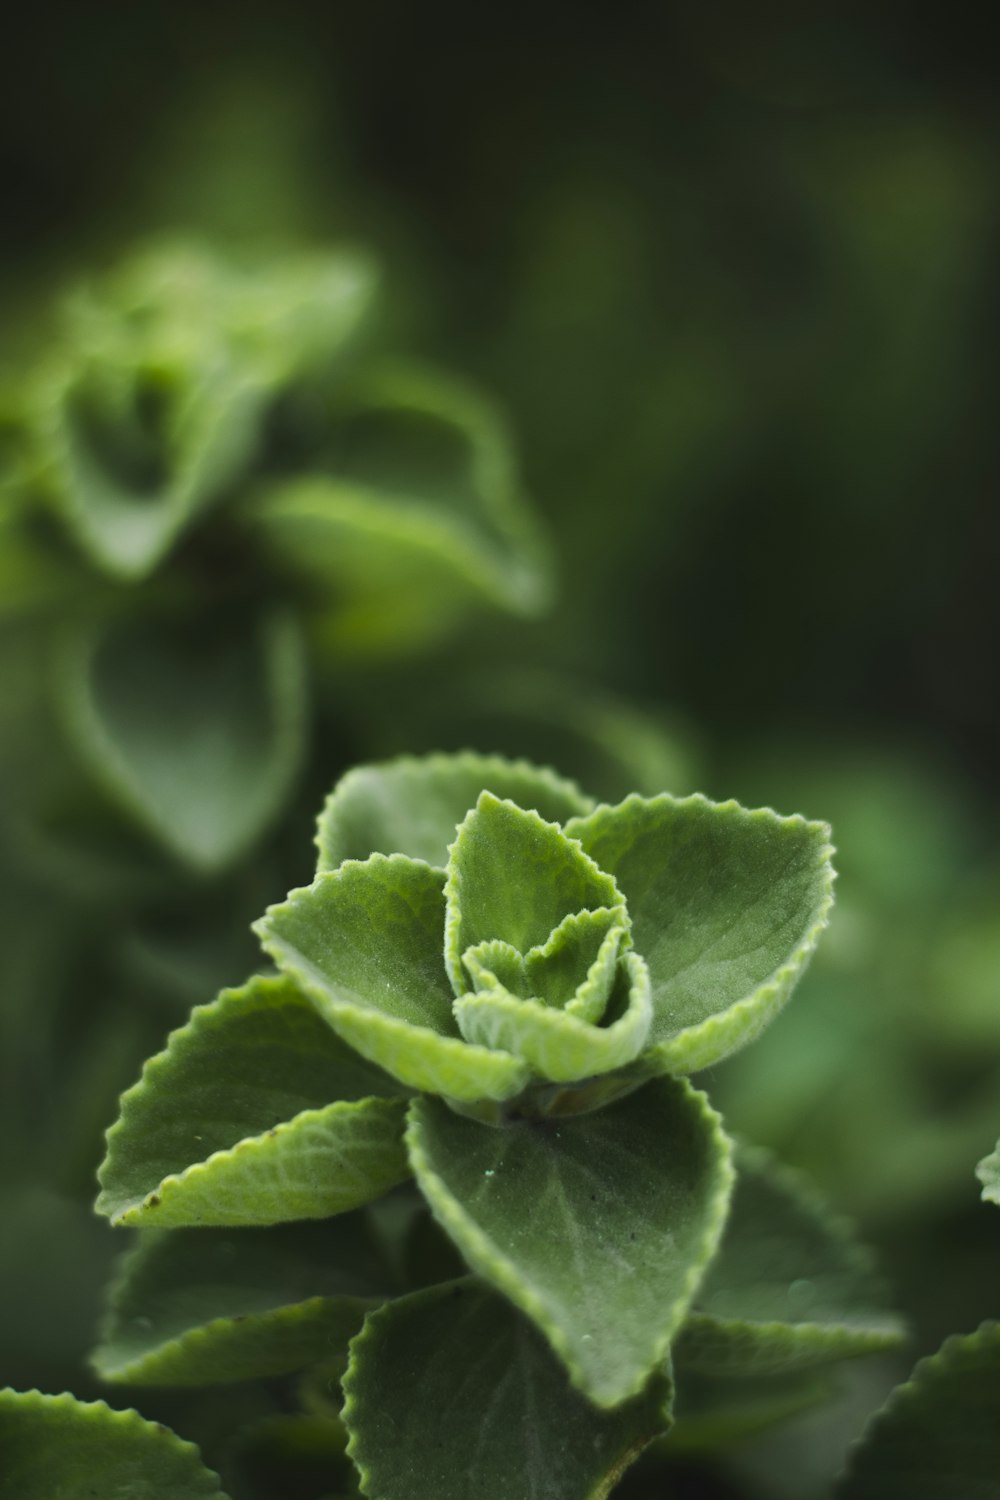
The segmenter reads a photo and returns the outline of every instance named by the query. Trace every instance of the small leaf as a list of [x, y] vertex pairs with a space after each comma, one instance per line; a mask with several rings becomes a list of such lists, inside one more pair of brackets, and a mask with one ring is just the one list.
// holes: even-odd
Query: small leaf
[[67, 637], [61, 653], [59, 678], [65, 721], [76, 749], [92, 775], [116, 802], [182, 862], [204, 873], [224, 868], [250, 847], [281, 808], [297, 771], [303, 746], [305, 707], [304, 665], [298, 629], [288, 616], [268, 615], [216, 636], [197, 629], [125, 622], [102, 632]]
[[469, 1042], [502, 1049], [524, 1059], [536, 1075], [553, 1082], [573, 1082], [624, 1067], [639, 1055], [648, 1034], [652, 1014], [648, 971], [640, 956], [626, 952], [617, 970], [617, 980], [603, 1024], [599, 1026], [533, 999], [518, 999], [499, 986], [456, 1000], [454, 1010], [460, 1029]]
[[658, 1373], [645, 1392], [611, 1412], [597, 1412], [569, 1385], [566, 1374], [532, 1324], [489, 1289], [468, 1278], [404, 1297], [370, 1314], [353, 1344], [345, 1385], [344, 1419], [352, 1436], [348, 1450], [358, 1467], [363, 1491], [382, 1500], [469, 1500], [517, 1500], [544, 1496], [548, 1500], [605, 1500], [628, 1466], [655, 1436], [669, 1427], [671, 1388], [666, 1374]]
[[497, 1128], [459, 1116], [438, 1101], [422, 1099], [412, 1102], [406, 1139], [414, 1172], [436, 1218], [476, 1272], [491, 1282], [537, 1324], [568, 1369], [572, 1382], [600, 1407], [612, 1407], [634, 1395], [666, 1354], [721, 1236], [732, 1180], [729, 1143], [703, 1096], [681, 1080], [661, 1078], [591, 1114], [562, 1119], [521, 1121]]
[[948, 1338], [936, 1354], [918, 1362], [909, 1380], [895, 1389], [854, 1450], [836, 1494], [844, 1500], [894, 1500], [898, 1495], [917, 1500], [996, 1500], [1000, 1495], [1000, 1424], [996, 1421], [1000, 1403], [1000, 1325], [988, 1321], [973, 1334]]
[[573, 783], [530, 763], [464, 752], [456, 754], [435, 754], [419, 758], [403, 757], [383, 764], [353, 768], [334, 787], [320, 815], [317, 834], [318, 871], [335, 869], [344, 859], [366, 859], [371, 853], [401, 853], [444, 869], [457, 828], [485, 789], [535, 811], [543, 818], [556, 823], [589, 811], [593, 804]]
[[997, 1148], [977, 1164], [976, 1175], [982, 1184], [981, 1199], [994, 1203], [1000, 1203], [1000, 1141]]
[[267, 1224], [294, 1218], [317, 1218], [351, 1209], [379, 1195], [409, 1174], [401, 1139], [403, 1101], [387, 1097], [395, 1085], [344, 1046], [295, 987], [283, 979], [258, 978], [195, 1010], [188, 1024], [171, 1035], [166, 1050], [146, 1063], [141, 1081], [122, 1096], [119, 1121], [110, 1129], [97, 1208], [119, 1225], [153, 1226]]
[[535, 813], [485, 791], [460, 826], [450, 851], [446, 889], [445, 962], [456, 996], [467, 992], [471, 984], [461, 962], [466, 949], [497, 938], [526, 955], [530, 949], [545, 944], [565, 916], [584, 910], [611, 908], [622, 912], [623, 901], [613, 881], [557, 825], [546, 822]]
[[666, 795], [647, 800], [636, 796], [568, 823], [566, 829], [617, 882], [629, 907], [634, 945], [651, 967], [654, 1016], [647, 1059], [665, 1072], [686, 1073], [710, 1066], [754, 1038], [787, 1001], [817, 942], [833, 900], [828, 827], [796, 817], [782, 818], [769, 810], [747, 811], [735, 803], [715, 804], [698, 795], [679, 800]]
[[136, 1384], [203, 1385], [276, 1376], [335, 1356], [359, 1329], [365, 1314], [386, 1292], [386, 1272], [380, 1276], [372, 1242], [356, 1217], [313, 1224], [237, 1230], [186, 1230], [145, 1234], [122, 1261], [109, 1294], [109, 1306], [92, 1363], [103, 1379]]
[[218, 1477], [203, 1465], [196, 1447], [178, 1438], [161, 1424], [144, 1421], [135, 1411], [113, 1411], [103, 1402], [84, 1403], [67, 1394], [53, 1396], [4, 1390], [0, 1392], [0, 1471], [4, 1494], [23, 1500], [82, 1500], [87, 1496], [126, 1497], [130, 1500], [190, 1500], [202, 1496], [225, 1500]]
[[506, 1099], [519, 1092], [527, 1081], [528, 1067], [514, 1057], [463, 1042], [452, 1012], [453, 997], [443, 965], [444, 873], [404, 856], [372, 855], [366, 862], [348, 861], [335, 872], [319, 875], [311, 887], [292, 892], [287, 901], [271, 908], [255, 927], [266, 951], [309, 997], [324, 1018], [349, 1045], [410, 1087], [465, 1100]]
[[899, 1319], [887, 1311], [883, 1288], [866, 1253], [843, 1222], [832, 1215], [808, 1183], [761, 1152], [742, 1148], [737, 1157], [738, 1173], [727, 1227], [719, 1250], [694, 1300], [693, 1309], [675, 1346], [676, 1367], [715, 1375], [755, 1376], [816, 1365], [893, 1348], [901, 1342], [905, 1332]]

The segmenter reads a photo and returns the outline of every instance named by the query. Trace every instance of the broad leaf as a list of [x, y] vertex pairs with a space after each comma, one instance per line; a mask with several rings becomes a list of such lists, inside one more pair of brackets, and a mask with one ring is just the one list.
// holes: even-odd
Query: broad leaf
[[387, 1272], [381, 1271], [369, 1236], [356, 1217], [314, 1224], [238, 1230], [182, 1230], [142, 1235], [136, 1247], [124, 1257], [109, 1293], [108, 1310], [92, 1363], [102, 1378], [135, 1384], [202, 1385], [275, 1376], [333, 1357], [360, 1328], [364, 1315], [387, 1291]]
[[652, 1013], [648, 969], [640, 956], [629, 951], [617, 966], [617, 979], [602, 1026], [538, 1001], [514, 997], [500, 986], [458, 999], [453, 1006], [459, 1027], [469, 1042], [504, 1049], [528, 1063], [535, 1074], [553, 1082], [574, 1082], [624, 1067], [638, 1056], [648, 1035]]
[[644, 1393], [613, 1411], [597, 1412], [569, 1384], [565, 1372], [533, 1325], [493, 1292], [468, 1278], [407, 1296], [372, 1313], [352, 1345], [345, 1387], [344, 1419], [351, 1434], [349, 1451], [359, 1469], [363, 1491], [382, 1500], [515, 1500], [603, 1500], [644, 1447], [669, 1426], [671, 1391], [669, 1377], [658, 1372]]
[[122, 1096], [119, 1119], [109, 1132], [97, 1208], [119, 1225], [155, 1226], [267, 1224], [295, 1218], [319, 1218], [353, 1208], [386, 1191], [409, 1173], [401, 1139], [403, 1101], [390, 1097], [394, 1083], [347, 1049], [294, 986], [284, 979], [258, 978], [194, 1011], [188, 1024], [171, 1035], [166, 1050], [146, 1063], [141, 1081]]
[[894, 1500], [898, 1495], [917, 1500], [994, 1500], [1000, 1497], [1000, 1424], [996, 1421], [1000, 1403], [1000, 1324], [984, 1323], [974, 1335], [949, 1337], [935, 1355], [918, 1362], [909, 1380], [895, 1390], [882, 1410], [872, 1419], [863, 1438], [851, 1455], [845, 1476], [835, 1493], [844, 1500]]
[[67, 1394], [53, 1396], [4, 1390], [0, 1392], [0, 1481], [4, 1494], [22, 1500], [85, 1500], [86, 1496], [126, 1497], [130, 1500], [192, 1500], [202, 1496], [225, 1500], [218, 1477], [203, 1465], [196, 1447], [178, 1438], [161, 1424], [144, 1421], [135, 1411], [113, 1411], [103, 1402], [84, 1403]]
[[290, 618], [271, 614], [215, 636], [197, 628], [124, 622], [101, 633], [66, 638], [61, 655], [60, 688], [65, 721], [78, 754], [105, 791], [176, 857], [201, 872], [224, 868], [250, 847], [282, 807], [298, 768], [303, 745], [305, 705], [304, 667], [298, 630]]
[[896, 1347], [905, 1335], [900, 1320], [887, 1310], [884, 1291], [869, 1258], [842, 1221], [835, 1218], [805, 1181], [761, 1152], [742, 1148], [737, 1157], [738, 1174], [728, 1222], [719, 1252], [705, 1276], [674, 1352], [677, 1368], [716, 1375], [760, 1375], [824, 1363]]
[[306, 992], [321, 1014], [348, 1044], [410, 1087], [466, 1100], [505, 1099], [521, 1091], [529, 1075], [525, 1064], [511, 1055], [472, 1046], [461, 1039], [452, 1011], [453, 997], [441, 958], [445, 911], [443, 872], [402, 856], [373, 855], [364, 863], [348, 862], [335, 872], [319, 875], [310, 888], [293, 892], [285, 903], [271, 907], [255, 927], [268, 954]]
[[502, 940], [526, 955], [531, 949], [545, 944], [566, 916], [585, 910], [622, 909], [623, 902], [613, 881], [557, 825], [545, 822], [539, 815], [484, 791], [459, 827], [449, 855], [446, 891], [445, 962], [455, 993], [460, 996], [472, 987], [461, 961], [466, 950], [486, 941]]
[[567, 1368], [574, 1384], [599, 1406], [613, 1407], [636, 1393], [667, 1352], [720, 1240], [732, 1182], [729, 1144], [706, 1100], [682, 1080], [660, 1079], [594, 1113], [568, 1118], [517, 1122], [498, 1128], [459, 1116], [437, 1100], [421, 1099], [411, 1103], [407, 1142], [414, 1172], [436, 1218], [474, 1269], [506, 1295], [539, 1326]]
[[484, 789], [534, 811], [547, 821], [560, 822], [589, 811], [593, 803], [573, 783], [528, 762], [464, 752], [456, 754], [434, 754], [418, 758], [403, 757], [383, 764], [352, 769], [334, 787], [319, 818], [317, 837], [319, 871], [335, 869], [344, 859], [365, 859], [372, 853], [402, 853], [444, 869], [457, 828]]
[[649, 962], [654, 1011], [649, 1062], [666, 1072], [687, 1073], [709, 1066], [754, 1038], [787, 1001], [818, 940], [833, 900], [828, 827], [799, 817], [783, 818], [766, 809], [749, 812], [734, 803], [714, 804], [699, 795], [677, 800], [666, 795], [651, 799], [632, 796], [616, 807], [601, 807], [587, 817], [570, 820], [566, 829], [617, 882], [627, 902], [635, 948]]
[[981, 1195], [984, 1200], [995, 1203], [1000, 1203], [1000, 1141], [997, 1148], [989, 1155], [979, 1162], [976, 1168], [976, 1174], [982, 1184], [982, 1191]]
[[770, 1373], [764, 1372], [740, 1375], [708, 1375], [687, 1367], [677, 1370], [677, 1396], [674, 1409], [674, 1425], [663, 1446], [665, 1454], [715, 1453], [784, 1421], [788, 1421], [831, 1399], [836, 1392], [827, 1371]]

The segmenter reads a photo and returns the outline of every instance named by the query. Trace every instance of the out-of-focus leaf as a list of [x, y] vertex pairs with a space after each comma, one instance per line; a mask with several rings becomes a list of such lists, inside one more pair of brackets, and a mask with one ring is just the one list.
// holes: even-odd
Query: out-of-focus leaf
[[201, 1496], [225, 1500], [218, 1477], [203, 1466], [197, 1449], [157, 1423], [146, 1422], [134, 1411], [112, 1411], [104, 1402], [84, 1403], [67, 1394], [53, 1396], [0, 1390], [0, 1476], [6, 1493], [21, 1500], [84, 1500], [89, 1495], [128, 1496], [130, 1500], [192, 1500]]
[[345, 1388], [344, 1419], [351, 1435], [349, 1451], [359, 1469], [363, 1490], [384, 1500], [466, 1500], [472, 1495], [488, 1500], [544, 1495], [551, 1500], [602, 1500], [651, 1439], [669, 1426], [672, 1389], [666, 1373], [658, 1372], [642, 1394], [610, 1411], [597, 1411], [571, 1386], [560, 1363], [532, 1324], [492, 1291], [468, 1278], [399, 1299], [367, 1317], [363, 1331], [353, 1341]]
[[977, 1164], [976, 1174], [982, 1184], [982, 1198], [993, 1203], [1000, 1203], [1000, 1141], [996, 1149]]
[[918, 1362], [909, 1380], [894, 1391], [885, 1406], [872, 1420], [861, 1442], [855, 1447], [836, 1495], [844, 1500], [940, 1500], [995, 1500], [1000, 1494], [1000, 1428], [995, 1417], [1000, 1406], [1000, 1325], [985, 1322], [973, 1335], [949, 1337], [935, 1355]]
[[107, 1313], [92, 1363], [104, 1379], [136, 1384], [205, 1385], [280, 1375], [336, 1356], [360, 1327], [365, 1313], [388, 1290], [371, 1242], [358, 1218], [272, 1229], [186, 1230], [143, 1234], [137, 1246], [124, 1257], [110, 1292]]
[[77, 753], [103, 789], [176, 857], [200, 872], [216, 872], [244, 853], [281, 809], [298, 767], [303, 747], [305, 710], [304, 665], [298, 631], [288, 615], [269, 615], [247, 620], [239, 631], [228, 625], [220, 634], [197, 628], [123, 622], [102, 632], [76, 633], [62, 643], [59, 684], [63, 716]]

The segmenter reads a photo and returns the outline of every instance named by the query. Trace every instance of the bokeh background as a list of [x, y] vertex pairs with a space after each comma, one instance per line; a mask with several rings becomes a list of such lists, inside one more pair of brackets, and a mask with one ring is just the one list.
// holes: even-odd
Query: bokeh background
[[[245, 926], [267, 901], [310, 874], [309, 823], [332, 776], [361, 756], [468, 744], [551, 760], [599, 794], [697, 790], [830, 819], [839, 851], [838, 912], [792, 1008], [760, 1044], [704, 1080], [736, 1128], [810, 1171], [876, 1246], [915, 1332], [908, 1360], [995, 1313], [996, 1230], [972, 1172], [1000, 1132], [1000, 908], [996, 394], [1000, 177], [1000, 108], [987, 23], [903, 7], [702, 5], [415, 7], [388, 0], [324, 7], [289, 4], [99, 6], [27, 15], [0, 94], [0, 304], [6, 435], [22, 389], [58, 339], [63, 289], [119, 265], [135, 246], [194, 239], [224, 256], [277, 264], [294, 252], [352, 251], [379, 267], [377, 343], [487, 394], [505, 415], [530, 508], [549, 540], [555, 591], [547, 612], [524, 615], [483, 600], [417, 648], [354, 653], [310, 636], [312, 714], [301, 769], [283, 809], [231, 865], [193, 880], [87, 780], [36, 769], [61, 755], [59, 713], [45, 709], [50, 624], [74, 627], [62, 583], [3, 615], [3, 1139], [0, 1238], [0, 1383], [95, 1392], [85, 1367], [110, 1240], [88, 1211], [92, 1176], [117, 1092], [185, 1010], [255, 963]], [[719, 1494], [816, 1494], [895, 1369], [859, 1377], [833, 1414], [785, 1429], [728, 1459]], [[137, 889], [134, 864], [162, 859], [168, 885]], [[13, 598], [26, 565], [11, 550], [0, 583]]]

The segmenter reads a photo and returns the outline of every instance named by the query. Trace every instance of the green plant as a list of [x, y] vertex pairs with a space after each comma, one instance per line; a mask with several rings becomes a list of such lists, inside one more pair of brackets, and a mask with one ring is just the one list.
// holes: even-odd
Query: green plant
[[404, 760], [351, 772], [336, 786], [319, 820], [319, 874], [256, 924], [277, 969], [197, 1009], [126, 1095], [108, 1141], [99, 1208], [116, 1223], [144, 1231], [115, 1278], [95, 1365], [104, 1379], [132, 1386], [194, 1386], [295, 1380], [294, 1404], [205, 1439], [235, 1493], [242, 1493], [239, 1452], [268, 1439], [291, 1475], [305, 1431], [324, 1457], [323, 1488], [381, 1498], [548, 1495], [574, 1500], [606, 1495], [641, 1449], [673, 1427], [668, 1452], [709, 1446], [824, 1396], [831, 1363], [898, 1343], [900, 1332], [864, 1253], [801, 1181], [758, 1152], [734, 1149], [707, 1100], [685, 1080], [751, 1039], [784, 1005], [822, 930], [832, 898], [829, 829], [803, 819], [669, 795], [596, 807], [574, 784], [524, 763], [467, 754]]

